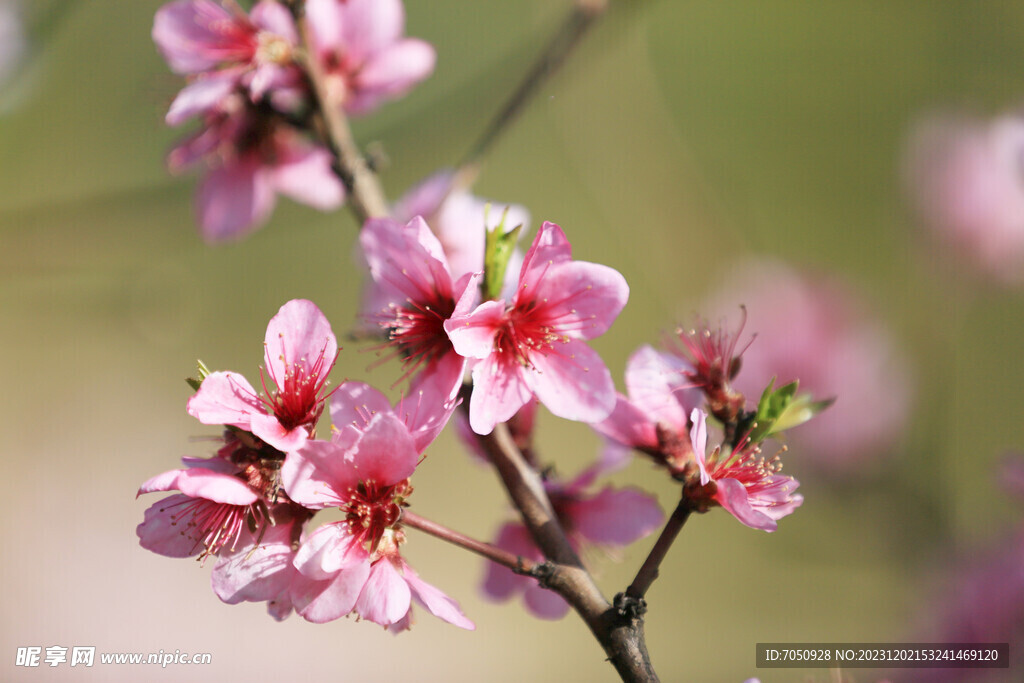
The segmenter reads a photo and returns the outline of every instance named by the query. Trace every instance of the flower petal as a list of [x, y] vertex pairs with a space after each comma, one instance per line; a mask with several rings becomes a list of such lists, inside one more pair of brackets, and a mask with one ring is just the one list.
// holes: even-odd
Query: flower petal
[[734, 479], [725, 478], [716, 481], [718, 489], [714, 497], [716, 501], [739, 521], [749, 527], [770, 532], [777, 530], [777, 522], [767, 515], [751, 506], [746, 487], [740, 482]]
[[591, 498], [571, 502], [566, 511], [572, 522], [572, 527], [585, 538], [594, 543], [625, 546], [650, 534], [661, 525], [664, 516], [655, 498], [635, 489], [616, 489], [609, 486]]
[[294, 558], [294, 565], [301, 574], [310, 579], [321, 580], [332, 578], [340, 571], [346, 570], [368, 560], [368, 554], [362, 546], [354, 542], [355, 537], [349, 533], [345, 522], [333, 522], [321, 526], [303, 542]]
[[432, 585], [420, 579], [417, 573], [410, 567], [403, 563], [403, 576], [411, 591], [412, 596], [429, 611], [439, 618], [461, 628], [469, 630], [475, 630], [475, 624], [464, 615], [457, 602]]
[[265, 359], [267, 368], [277, 387], [281, 387], [289, 369], [300, 366], [305, 368], [305, 376], [321, 380], [334, 364], [338, 349], [337, 341], [325, 316], [313, 302], [297, 298], [284, 304], [268, 324], [265, 339]]
[[541, 402], [555, 415], [567, 419], [594, 423], [604, 420], [610, 415], [616, 404], [616, 394], [611, 375], [600, 356], [583, 342], [572, 338], [563, 343], [556, 340], [552, 349], [546, 352], [530, 353], [530, 360], [533, 365], [533, 371], [524, 371], [525, 379]]
[[296, 611], [306, 620], [316, 623], [325, 623], [347, 615], [353, 610], [370, 573], [370, 563], [365, 561], [347, 568], [331, 579], [319, 581], [299, 575], [293, 580], [290, 595]]
[[406, 581], [388, 558], [382, 558], [372, 564], [369, 576], [355, 605], [355, 611], [363, 618], [388, 627], [403, 618], [409, 611], [411, 603], [411, 590]]
[[265, 414], [263, 405], [254, 389], [242, 375], [232, 372], [213, 372], [204, 379], [200, 388], [187, 402], [187, 412], [204, 424], [213, 425], [227, 425], [250, 431], [251, 418], [255, 415]]
[[547, 323], [561, 334], [580, 339], [592, 339], [605, 333], [617, 317], [628, 300], [629, 288], [624, 277], [617, 271], [607, 266], [579, 261], [572, 261], [564, 263], [551, 265], [532, 285], [521, 283], [517, 295], [517, 301], [522, 302], [528, 295], [530, 300], [543, 303], [543, 314]]
[[521, 365], [515, 362], [503, 363], [500, 356], [494, 354], [475, 365], [472, 372], [474, 386], [470, 401], [470, 425], [474, 432], [482, 435], [489, 434], [497, 423], [506, 421], [534, 397], [526, 378], [530, 371], [524, 371]]
[[197, 196], [198, 219], [203, 237], [209, 242], [221, 242], [239, 239], [261, 226], [269, 217], [275, 205], [274, 191], [259, 160], [250, 155], [211, 170], [199, 185]]
[[260, 602], [270, 600], [287, 591], [296, 570], [292, 562], [295, 553], [291, 543], [292, 524], [281, 524], [267, 529], [258, 546], [244, 546], [221, 558], [212, 571], [211, 579], [214, 592], [224, 603], [235, 604], [244, 601]]
[[294, 200], [322, 211], [330, 211], [339, 207], [344, 203], [346, 194], [344, 185], [332, 169], [332, 155], [323, 147], [293, 148], [272, 171], [273, 184], [277, 191], [288, 196]]

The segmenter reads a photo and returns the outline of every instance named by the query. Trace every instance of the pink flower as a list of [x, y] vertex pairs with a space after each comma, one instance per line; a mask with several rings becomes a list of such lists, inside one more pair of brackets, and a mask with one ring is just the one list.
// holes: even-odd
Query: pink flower
[[690, 444], [688, 414], [701, 400], [687, 376], [690, 366], [672, 354], [658, 352], [649, 346], [643, 346], [629, 358], [625, 376], [629, 397], [618, 394], [614, 410], [607, 419], [591, 426], [597, 431], [615, 444], [643, 452], [666, 466], [675, 474], [681, 474], [693, 458], [693, 450]]
[[154, 41], [173, 71], [182, 74], [200, 76], [184, 89], [177, 99], [183, 101], [193, 100], [209, 89], [208, 79], [232, 86], [241, 85], [256, 102], [274, 88], [295, 88], [302, 78], [292, 56], [299, 39], [290, 12], [281, 4], [267, 0], [257, 3], [248, 17], [236, 4], [229, 10], [211, 0], [177, 0], [160, 8], [156, 14], [152, 33]]
[[[528, 227], [529, 215], [525, 207], [482, 199], [457, 186], [457, 178], [451, 170], [445, 170], [434, 174], [410, 190], [394, 205], [392, 213], [397, 220], [405, 222], [416, 216], [422, 216], [438, 238], [448, 262], [453, 278], [457, 279], [468, 273], [481, 272], [484, 268], [485, 232], [496, 228], [502, 221], [504, 211], [508, 211], [504, 224], [506, 231], [521, 225]], [[509, 261], [506, 281], [510, 296], [515, 276], [521, 264], [521, 253], [517, 252]]]
[[407, 376], [420, 371], [413, 388], [430, 383], [436, 384], [447, 401], [453, 400], [461, 387], [466, 361], [456, 353], [444, 328], [444, 323], [453, 313], [457, 299], [467, 293], [472, 298], [476, 293], [476, 281], [467, 274], [454, 283], [441, 245], [422, 218], [416, 216], [406, 226], [388, 218], [368, 220], [359, 236], [372, 277], [366, 297], [367, 303], [364, 314], [381, 328], [403, 359]]
[[267, 372], [276, 389], [272, 391], [263, 383], [264, 395], [258, 394], [243, 376], [233, 372], [214, 372], [204, 379], [199, 390], [188, 402], [188, 412], [205, 424], [227, 425], [246, 430], [281, 452], [289, 452], [302, 447], [310, 437], [323, 410], [327, 377], [336, 360], [337, 342], [325, 317], [314, 303], [304, 300], [292, 300], [284, 305], [268, 324], [264, 345]]
[[954, 116], [935, 116], [921, 123], [913, 133], [908, 148], [906, 164], [907, 181], [913, 203], [925, 226], [931, 230], [954, 258], [965, 259], [980, 273], [1009, 285], [1024, 284], [1024, 181], [1021, 174], [1021, 160], [1024, 155], [1024, 117], [1014, 114], [988, 121]]
[[279, 621], [291, 612], [290, 585], [297, 575], [292, 564], [294, 546], [310, 513], [279, 493], [276, 482], [280, 461], [271, 454], [249, 447], [228, 431], [225, 444], [217, 457], [206, 459], [185, 458], [186, 468], [169, 471], [148, 480], [140, 487], [139, 494], [160, 491], [181, 491], [151, 506], [137, 530], [141, 546], [159, 554], [172, 557], [219, 557], [212, 573], [213, 589], [220, 599], [229, 604], [245, 601], [268, 602], [268, 611]]
[[[585, 470], [565, 485], [549, 478], [544, 484], [560, 524], [567, 534], [571, 545], [578, 553], [593, 545], [607, 552], [624, 547], [652, 533], [663, 522], [663, 514], [654, 498], [632, 488], [616, 489], [608, 485], [595, 495], [586, 492], [598, 475], [622, 463], [605, 460]], [[539, 586], [536, 580], [513, 572], [504, 566], [488, 562], [483, 587], [484, 594], [495, 601], [507, 600], [521, 593], [528, 610], [536, 616], [545, 619], [559, 619], [569, 611], [569, 605], [558, 594]], [[520, 523], [509, 523], [501, 526], [495, 545], [515, 554], [540, 562], [545, 559], [533, 542], [527, 529]]]
[[628, 300], [628, 285], [618, 272], [606, 266], [571, 260], [571, 248], [560, 226], [545, 221], [524, 260], [515, 294], [509, 304], [502, 300], [485, 302], [474, 309], [470, 289], [461, 297], [452, 316], [444, 325], [458, 354], [479, 360], [473, 369], [474, 386], [470, 404], [470, 425], [477, 434], [489, 434], [495, 425], [512, 417], [535, 394], [556, 416], [595, 423], [607, 417], [615, 406], [615, 389], [609, 372], [601, 358], [582, 341], [604, 334]]
[[188, 167], [202, 163], [208, 170], [198, 189], [197, 204], [198, 219], [204, 238], [212, 243], [240, 239], [270, 219], [278, 192], [322, 211], [328, 211], [344, 204], [345, 188], [332, 169], [332, 155], [325, 149], [308, 142], [296, 130], [254, 107], [237, 93], [221, 96], [219, 88], [211, 88], [210, 97], [213, 102], [207, 110], [205, 101], [193, 100], [181, 109], [173, 107], [167, 118], [173, 121], [183, 120], [196, 113], [203, 113], [204, 127], [174, 147], [167, 160], [172, 172], [179, 172]]
[[794, 478], [778, 474], [781, 464], [776, 457], [768, 461], [760, 455], [760, 448], [744, 440], [727, 455], [718, 447], [710, 454], [706, 454], [707, 442], [706, 413], [696, 408], [691, 414], [692, 427], [690, 437], [696, 457], [700, 486], [688, 485], [685, 491], [696, 511], [704, 512], [711, 505], [719, 504], [746, 526], [771, 532], [777, 529], [777, 520], [789, 514], [802, 504], [803, 496], [793, 493], [800, 483]]
[[404, 30], [404, 9], [400, 0], [307, 0], [306, 10], [318, 57], [330, 81], [329, 86], [335, 90], [346, 111], [352, 114], [364, 114], [374, 109], [384, 101], [401, 96], [432, 72], [436, 57], [433, 48], [424, 41], [402, 37]]
[[892, 450], [908, 418], [912, 389], [909, 369], [892, 336], [855, 290], [836, 278], [798, 272], [778, 262], [756, 261], [740, 264], [728, 285], [716, 294], [708, 309], [723, 312], [735, 312], [737, 302], [745, 303], [747, 328], [756, 331], [757, 339], [743, 352], [741, 368], [731, 384], [754, 404], [773, 376], [778, 387], [798, 379], [800, 393], [808, 392], [818, 399], [836, 398], [835, 403], [806, 423], [786, 433], [786, 439], [801, 462], [827, 471], [842, 472]]
[[292, 499], [314, 509], [336, 507], [345, 515], [345, 520], [323, 525], [305, 539], [293, 563], [302, 576], [292, 587], [291, 597], [297, 611], [307, 620], [320, 623], [337, 619], [353, 611], [363, 618], [396, 630], [410, 627], [412, 598], [418, 601], [436, 616], [465, 629], [475, 628], [450, 598], [420, 579], [400, 555], [399, 547], [406, 539], [399, 521], [412, 488], [409, 482], [424, 449], [445, 424], [455, 406], [428, 397], [411, 411], [403, 404], [393, 411], [383, 396], [366, 385], [346, 383], [332, 400], [332, 417], [337, 429], [331, 441], [311, 441], [287, 458], [281, 473], [285, 488]]

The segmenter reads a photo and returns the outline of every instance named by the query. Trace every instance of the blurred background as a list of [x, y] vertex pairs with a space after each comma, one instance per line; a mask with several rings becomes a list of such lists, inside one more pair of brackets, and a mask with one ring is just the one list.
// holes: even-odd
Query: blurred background
[[[947, 142], [915, 142], [919, 125], [938, 118], [980, 130], [1024, 101], [1024, 6], [1010, 2], [618, 2], [490, 154], [476, 193], [527, 206], [535, 224], [550, 219], [565, 228], [577, 258], [611, 265], [630, 281], [631, 300], [610, 333], [595, 343], [620, 386], [628, 354], [702, 315], [714, 324], [748, 306], [749, 373], [792, 374], [818, 395], [838, 395], [826, 426], [793, 431], [784, 471], [800, 480], [805, 503], [771, 535], [747, 528], [720, 510], [690, 519], [648, 596], [647, 635], [653, 663], [665, 681], [831, 680], [829, 671], [755, 670], [755, 642], [1005, 641], [1020, 632], [1024, 601], [1020, 495], [999, 485], [1006, 454], [1024, 446], [1020, 407], [1024, 297], [1012, 264], [998, 276], [971, 252], [971, 239], [952, 239], [919, 204], [934, 200], [919, 169], [945, 168]], [[209, 589], [209, 566], [161, 557], [139, 548], [134, 529], [153, 500], [134, 500], [139, 483], [188, 456], [208, 456], [216, 429], [199, 424], [184, 411], [195, 361], [256, 376], [266, 322], [289, 298], [312, 298], [341, 335], [355, 324], [361, 275], [352, 258], [357, 225], [345, 210], [331, 215], [281, 200], [269, 224], [243, 242], [211, 248], [197, 234], [193, 207], [194, 177], [170, 178], [163, 157], [182, 132], [165, 127], [162, 116], [183, 81], [168, 70], [149, 37], [158, 1], [3, 0], [0, 18], [0, 340], [7, 388], [0, 396], [8, 484], [4, 488], [0, 678], [10, 680], [279, 680], [295, 672], [338, 680], [616, 680], [600, 649], [577, 617], [541, 623], [518, 603], [491, 604], [479, 595], [482, 561], [411, 530], [405, 553], [422, 576], [458, 600], [478, 631], [463, 632], [421, 612], [413, 631], [393, 638], [372, 624], [273, 622], [260, 604], [223, 605]], [[439, 53], [435, 74], [408, 96], [355, 123], [361, 143], [379, 143], [389, 161], [382, 178], [390, 197], [461, 157], [566, 13], [569, 3], [531, 0], [497, 3], [407, 0], [407, 34], [431, 41]], [[415, 512], [480, 538], [491, 538], [509, 511], [498, 481], [446, 431], [415, 476]], [[96, 646], [98, 652], [210, 652], [208, 667], [14, 667], [18, 646]], [[603, 445], [586, 426], [557, 420], [541, 410], [537, 450], [567, 476], [588, 465]], [[646, 538], [612, 558], [590, 555], [607, 596], [625, 589], [653, 541]], [[349, 340], [333, 375], [388, 387], [398, 373]], [[651, 490], [670, 511], [678, 493], [664, 474], [639, 458], [611, 480]], [[1022, 155], [1015, 151], [1003, 175], [1017, 182]], [[854, 681], [875, 681], [880, 672], [849, 670]]]

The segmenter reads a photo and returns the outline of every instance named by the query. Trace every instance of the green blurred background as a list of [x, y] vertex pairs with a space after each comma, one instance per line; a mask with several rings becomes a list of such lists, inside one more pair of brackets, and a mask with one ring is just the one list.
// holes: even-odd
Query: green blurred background
[[[838, 275], [858, 289], [899, 345], [915, 382], [912, 418], [886, 456], [838, 481], [786, 468], [801, 481], [806, 503], [771, 535], [748, 529], [721, 511], [690, 520], [649, 595], [648, 642], [656, 669], [665, 681], [828, 680], [827, 672], [755, 671], [754, 644], [765, 641], [900, 641], [920, 631], [951, 557], [997, 541], [1019, 518], [1020, 508], [992, 484], [999, 455], [1024, 443], [1019, 407], [1024, 300], [1020, 292], [992, 287], [931, 256], [900, 195], [900, 153], [913, 120], [936, 107], [958, 106], [990, 116], [1019, 104], [1024, 96], [1024, 5], [1012, 2], [690, 2], [620, 1], [493, 151], [476, 189], [480, 194], [527, 205], [535, 219], [561, 223], [581, 259], [613, 265], [631, 284], [631, 301], [610, 333], [596, 343], [620, 385], [627, 355], [688, 319], [736, 259], [752, 252]], [[272, 622], [261, 605], [224, 606], [209, 590], [209, 568], [156, 556], [139, 548], [134, 530], [151, 500], [133, 500], [139, 483], [187, 455], [206, 456], [214, 429], [200, 425], [183, 410], [195, 361], [254, 375], [267, 320], [290, 298], [311, 298], [342, 333], [355, 321], [360, 273], [353, 263], [354, 221], [345, 211], [329, 216], [282, 200], [270, 224], [240, 244], [211, 248], [199, 240], [192, 214], [193, 178], [169, 178], [162, 159], [179, 132], [163, 126], [162, 116], [181, 83], [164, 65], [149, 38], [156, 0], [22, 3], [26, 22], [45, 30], [7, 94], [0, 118], [0, 327], [6, 388], [0, 395], [8, 476], [2, 504], [4, 594], [0, 678], [102, 680], [282, 680], [294, 672], [335, 680], [616, 680], [581, 621], [536, 622], [517, 603], [494, 605], [479, 598], [480, 561], [412, 531], [406, 553], [421, 575], [458, 599], [479, 630], [468, 634], [421, 613], [413, 632], [394, 637], [369, 624]], [[392, 199], [418, 179], [459, 159], [567, 10], [568, 3], [531, 0], [496, 3], [407, 0], [407, 32], [437, 46], [437, 71], [408, 97], [355, 124], [361, 142], [381, 142], [390, 161], [382, 179]], [[414, 477], [416, 512], [481, 538], [490, 538], [509, 510], [494, 474], [472, 463], [447, 431]], [[211, 652], [211, 666], [20, 669], [13, 666], [17, 646], [95, 645], [100, 652]], [[571, 475], [598, 453], [600, 442], [587, 428], [542, 415], [538, 440], [543, 455]], [[600, 584], [609, 596], [627, 586], [651, 539], [628, 548], [618, 564], [596, 556]], [[333, 375], [389, 385], [395, 368], [367, 369], [374, 357], [350, 342]], [[645, 486], [671, 509], [676, 491], [661, 473], [639, 460], [613, 479]]]

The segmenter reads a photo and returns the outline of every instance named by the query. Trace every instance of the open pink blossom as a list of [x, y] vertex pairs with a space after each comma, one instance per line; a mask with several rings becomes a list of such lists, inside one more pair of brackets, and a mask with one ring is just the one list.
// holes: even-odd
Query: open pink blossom
[[641, 451], [669, 468], [673, 474], [681, 474], [692, 459], [693, 450], [689, 438], [689, 412], [701, 402], [701, 396], [686, 377], [690, 366], [674, 354], [660, 352], [646, 345], [635, 351], [628, 361], [625, 375], [628, 397], [618, 393], [614, 410], [606, 420], [591, 426], [614, 444]]
[[364, 114], [378, 107], [382, 102], [401, 96], [432, 72], [436, 58], [434, 49], [423, 40], [404, 38], [404, 8], [400, 0], [307, 0], [306, 11], [318, 57], [327, 76], [328, 86], [351, 115]]
[[[399, 221], [406, 222], [417, 216], [422, 216], [438, 238], [448, 262], [453, 278], [457, 279], [468, 273], [482, 272], [484, 268], [486, 230], [496, 229], [504, 221], [504, 229], [508, 231], [522, 225], [525, 231], [529, 224], [529, 214], [524, 206], [487, 200], [476, 196], [459, 186], [456, 174], [450, 170], [443, 170], [431, 176], [408, 191], [393, 207], [392, 214]], [[518, 250], [509, 261], [506, 280], [510, 297], [522, 260], [522, 254]]]
[[467, 293], [472, 299], [476, 291], [476, 281], [468, 273], [454, 283], [440, 244], [423, 219], [417, 216], [405, 225], [388, 218], [367, 220], [359, 236], [371, 276], [366, 297], [365, 317], [378, 325], [404, 360], [406, 377], [418, 372], [412, 391], [425, 384], [436, 384], [447, 401], [453, 400], [461, 387], [466, 360], [456, 352], [443, 325], [454, 311], [457, 299]]
[[323, 623], [356, 612], [360, 617], [399, 631], [409, 627], [411, 602], [413, 598], [438, 617], [463, 628], [474, 628], [451, 599], [425, 582], [405, 563], [398, 548], [406, 539], [399, 521], [412, 489], [409, 480], [425, 448], [450, 416], [453, 407], [435, 399], [410, 410], [403, 403], [394, 411], [382, 395], [364, 384], [345, 384], [332, 400], [332, 415], [336, 428], [331, 441], [308, 441], [302, 449], [289, 455], [282, 470], [282, 480], [290, 498], [312, 509], [337, 508], [346, 516], [344, 520], [323, 525], [305, 539], [293, 563], [302, 576], [292, 585], [291, 598], [297, 612], [309, 621]]
[[180, 491], [150, 506], [137, 530], [141, 546], [159, 554], [172, 557], [218, 557], [211, 576], [214, 591], [225, 603], [234, 604], [242, 601], [267, 602], [270, 614], [280, 621], [291, 612], [290, 585], [297, 574], [293, 567], [294, 547], [311, 512], [293, 503], [277, 491], [275, 474], [280, 463], [263, 457], [259, 450], [249, 448], [228, 431], [225, 445], [216, 457], [208, 459], [184, 458], [185, 468], [166, 472], [148, 480], [140, 487], [139, 494], [161, 491]]
[[934, 115], [918, 124], [911, 137], [907, 152], [906, 178], [911, 200], [925, 227], [930, 230], [953, 259], [965, 262], [982, 275], [1008, 285], [1021, 285], [1024, 281], [1024, 177], [1021, 172], [1021, 160], [1024, 155], [1024, 116], [1016, 113], [989, 120], [981, 120], [965, 116]]
[[266, 371], [275, 388], [269, 389], [263, 377], [263, 394], [259, 394], [242, 375], [232, 372], [214, 372], [204, 379], [198, 391], [188, 402], [188, 412], [205, 424], [228, 425], [247, 431], [282, 452], [288, 452], [301, 448], [313, 432], [325, 405], [327, 377], [336, 360], [338, 347], [329, 323], [315, 304], [306, 300], [292, 300], [284, 305], [268, 324], [264, 343]]
[[[202, 102], [192, 102], [198, 109], [171, 109], [176, 121], [200, 112], [204, 118], [202, 127], [176, 146], [167, 158], [171, 172], [179, 172], [198, 164], [207, 171], [197, 191], [196, 206], [203, 237], [210, 242], [221, 242], [240, 239], [265, 223], [274, 209], [278, 193], [322, 211], [329, 211], [343, 204], [346, 190], [332, 168], [332, 156], [326, 149], [310, 142], [296, 130], [248, 103], [243, 97], [235, 93], [217, 99], [206, 111]], [[219, 90], [213, 88], [210, 96], [217, 98]]]
[[571, 247], [560, 226], [545, 221], [524, 260], [515, 293], [510, 303], [500, 300], [484, 302], [474, 309], [470, 290], [462, 295], [451, 318], [444, 325], [458, 354], [478, 360], [473, 369], [474, 386], [470, 404], [470, 425], [477, 434], [489, 434], [497, 423], [508, 420], [535, 395], [555, 416], [594, 423], [608, 417], [615, 405], [615, 389], [609, 372], [600, 356], [583, 341], [603, 335], [625, 305], [629, 290], [624, 278], [614, 269], [601, 265], [571, 260]]
[[267, 0], [257, 3], [248, 17], [236, 4], [228, 8], [210, 0], [177, 0], [160, 8], [156, 14], [152, 33], [154, 41], [173, 71], [198, 77], [178, 95], [178, 106], [202, 97], [209, 89], [206, 79], [242, 86], [255, 102], [275, 88], [295, 88], [302, 79], [294, 60], [294, 52], [298, 42], [298, 34], [290, 13], [283, 4]]
[[[664, 517], [654, 497], [632, 488], [615, 488], [608, 485], [596, 493], [589, 493], [591, 485], [599, 475], [621, 465], [623, 461], [603, 460], [563, 484], [549, 477], [544, 484], [557, 517], [573, 548], [579, 553], [594, 547], [609, 554], [649, 535], [659, 527]], [[522, 593], [527, 610], [542, 619], [559, 619], [569, 611], [569, 605], [556, 592], [540, 587], [535, 579], [515, 573], [506, 567], [488, 562], [482, 588], [485, 596], [501, 602]], [[512, 553], [540, 562], [546, 559], [534, 543], [526, 527], [520, 523], [507, 523], [501, 527], [494, 544]]]
[[692, 427], [690, 436], [699, 472], [699, 487], [688, 485], [686, 492], [696, 510], [703, 512], [711, 505], [719, 504], [746, 526], [771, 532], [777, 530], [777, 520], [789, 514], [803, 503], [802, 495], [793, 493], [800, 484], [796, 479], [778, 473], [781, 467], [778, 457], [767, 459], [761, 456], [759, 447], [744, 440], [727, 454], [718, 446], [710, 454], [706, 454], [707, 442], [706, 413], [695, 408], [691, 414]]
[[798, 380], [800, 390], [820, 399], [835, 398], [835, 403], [809, 421], [786, 433], [786, 440], [801, 463], [827, 473], [849, 472], [852, 467], [861, 466], [894, 450], [909, 414], [912, 401], [912, 380], [909, 366], [892, 335], [857, 290], [834, 275], [801, 272], [778, 262], [767, 260], [752, 260], [741, 263], [723, 286], [706, 306], [721, 315], [736, 315], [737, 303], [745, 304], [746, 327], [758, 335], [743, 353], [741, 368], [731, 384], [745, 396], [750, 409], [774, 376], [776, 387]]

